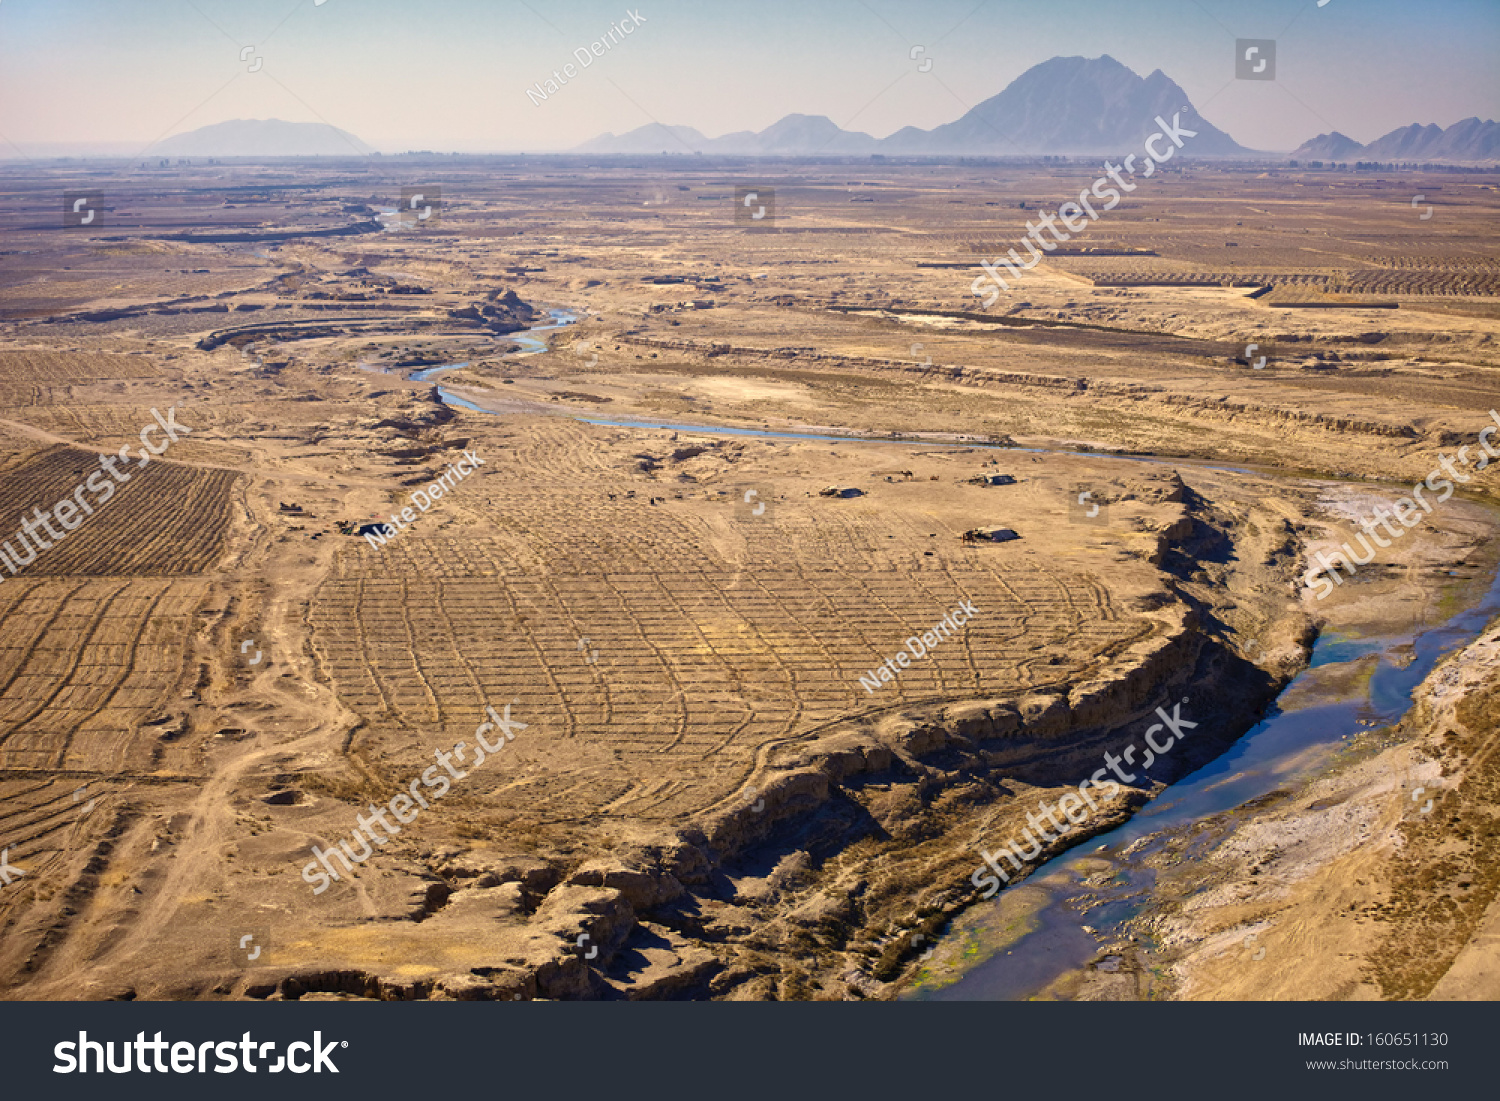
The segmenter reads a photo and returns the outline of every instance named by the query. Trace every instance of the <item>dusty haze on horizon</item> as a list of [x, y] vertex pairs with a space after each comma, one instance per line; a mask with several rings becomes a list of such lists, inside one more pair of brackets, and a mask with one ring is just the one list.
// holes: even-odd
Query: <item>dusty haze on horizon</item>
[[[1132, 3], [945, 0], [919, 5], [873, 0], [714, 6], [655, 0], [646, 3], [444, 0], [421, 6], [390, 0], [145, 0], [2, 0], [0, 15], [0, 155], [111, 151], [141, 153], [166, 136], [234, 118], [330, 123], [387, 152], [563, 151], [607, 131], [619, 134], [652, 122], [690, 126], [712, 137], [738, 130], [760, 130], [790, 113], [823, 114], [843, 128], [883, 137], [905, 126], [930, 127], [954, 120], [1028, 69], [1054, 56], [1109, 54], [1144, 77], [1158, 67], [1181, 85], [1204, 116], [1250, 149], [1286, 151], [1330, 129], [1366, 143], [1399, 126], [1500, 116], [1500, 4], [1471, 0], [1418, 5], [1387, 0], [1265, 0], [1255, 5], [1212, 0], [1141, 0]], [[642, 23], [540, 105], [525, 95], [626, 19], [633, 9]], [[1235, 38], [1277, 40], [1277, 81], [1234, 80]]]

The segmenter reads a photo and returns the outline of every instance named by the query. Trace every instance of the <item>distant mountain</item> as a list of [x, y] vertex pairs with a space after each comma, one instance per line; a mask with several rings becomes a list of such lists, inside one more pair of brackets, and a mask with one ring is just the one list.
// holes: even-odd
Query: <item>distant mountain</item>
[[999, 94], [979, 104], [957, 120], [928, 131], [909, 126], [883, 139], [843, 130], [824, 116], [790, 115], [757, 134], [746, 130], [710, 140], [689, 127], [644, 126], [619, 137], [607, 134], [586, 143], [578, 152], [628, 154], [688, 151], [729, 155], [789, 156], [890, 154], [906, 155], [1124, 154], [1141, 149], [1144, 139], [1158, 129], [1154, 120], [1158, 114], [1169, 122], [1180, 113], [1182, 127], [1196, 132], [1184, 142], [1183, 153], [1196, 156], [1243, 156], [1252, 153], [1197, 115], [1183, 90], [1158, 69], [1145, 79], [1106, 54], [1098, 58], [1056, 57], [1025, 72]]
[[618, 136], [608, 132], [593, 139], [578, 148], [575, 152], [596, 154], [647, 155], [666, 153], [702, 152], [709, 139], [690, 126], [668, 126], [658, 123], [652, 123]]
[[787, 116], [756, 135], [756, 150], [765, 155], [807, 155], [806, 150], [835, 155], [861, 155], [875, 152], [879, 143], [872, 136], [861, 132], [846, 132], [825, 116], [795, 114]]
[[1368, 145], [1362, 145], [1337, 132], [1319, 135], [1293, 152], [1290, 157], [1297, 160], [1408, 162], [1450, 163], [1459, 162], [1492, 162], [1500, 159], [1500, 124], [1469, 117], [1446, 129], [1433, 125], [1414, 124], [1394, 130]]
[[1366, 146], [1363, 151], [1364, 159], [1387, 161], [1489, 161], [1500, 158], [1500, 124], [1471, 117], [1454, 124], [1445, 130], [1435, 125], [1422, 126], [1415, 124], [1392, 131]]
[[375, 151], [352, 134], [323, 123], [297, 123], [272, 119], [268, 120], [230, 120], [169, 137], [154, 147], [147, 156], [178, 157], [288, 157], [311, 156], [343, 157], [372, 155]]
[[879, 143], [869, 134], [845, 132], [826, 117], [794, 114], [787, 116], [760, 133], [741, 131], [710, 139], [692, 127], [649, 124], [619, 136], [605, 134], [577, 148], [578, 153], [645, 155], [664, 153], [710, 153], [735, 156], [802, 156], [826, 153], [837, 155], [863, 155], [874, 151]]
[[1197, 133], [1185, 142], [1185, 156], [1237, 156], [1251, 153], [1196, 114], [1185, 92], [1159, 69], [1144, 78], [1106, 54], [1098, 58], [1057, 57], [1029, 69], [997, 95], [980, 103], [956, 121], [928, 131], [906, 128], [882, 142], [881, 152], [911, 154], [1029, 153], [1046, 154], [1111, 154], [1139, 150], [1144, 139], [1157, 129], [1154, 119], [1159, 115], [1169, 121], [1180, 112], [1183, 126]]
[[1339, 132], [1335, 131], [1327, 134], [1321, 134], [1299, 147], [1289, 155], [1292, 159], [1340, 162], [1358, 158], [1363, 155], [1364, 146]]
[[1362, 148], [1361, 155], [1368, 155], [1374, 150], [1381, 150], [1394, 159], [1405, 160], [1422, 159], [1424, 152], [1436, 146], [1442, 139], [1444, 130], [1432, 123], [1426, 126], [1412, 124], [1393, 131]]

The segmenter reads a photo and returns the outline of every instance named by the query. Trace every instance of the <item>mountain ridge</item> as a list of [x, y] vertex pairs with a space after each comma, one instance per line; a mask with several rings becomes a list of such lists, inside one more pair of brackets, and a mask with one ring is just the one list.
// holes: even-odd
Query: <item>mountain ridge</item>
[[1169, 120], [1180, 113], [1195, 134], [1183, 152], [1203, 156], [1234, 156], [1252, 153], [1198, 115], [1184, 91], [1159, 68], [1144, 78], [1105, 53], [1097, 58], [1056, 57], [1028, 69], [999, 93], [979, 103], [957, 119], [929, 130], [907, 126], [880, 140], [866, 133], [845, 131], [823, 115], [790, 114], [757, 133], [746, 130], [709, 139], [692, 127], [649, 124], [622, 135], [603, 134], [576, 148], [573, 152], [627, 155], [680, 152], [759, 156], [864, 155], [979, 155], [1125, 153], [1140, 149], [1146, 137], [1158, 128], [1157, 115]]
[[1179, 152], [1189, 157], [1253, 157], [1267, 160], [1292, 159], [1342, 162], [1357, 159], [1464, 163], [1500, 160], [1500, 124], [1472, 116], [1445, 129], [1432, 124], [1400, 127], [1364, 146], [1338, 131], [1317, 135], [1289, 154], [1252, 151], [1198, 115], [1185, 91], [1159, 67], [1143, 78], [1108, 54], [1094, 58], [1058, 56], [1030, 67], [995, 95], [974, 106], [957, 119], [926, 130], [908, 125], [883, 138], [844, 130], [823, 115], [789, 114], [760, 132], [740, 131], [711, 139], [694, 128], [653, 123], [619, 135], [605, 133], [573, 149], [576, 154], [641, 155], [684, 153], [747, 156], [892, 155], [896, 156], [1119, 155], [1139, 150], [1159, 117], [1170, 122], [1180, 113], [1183, 127], [1195, 133]]
[[1462, 120], [1445, 129], [1434, 124], [1413, 124], [1395, 129], [1365, 146], [1336, 131], [1316, 136], [1289, 154], [1292, 159], [1334, 161], [1365, 160], [1397, 162], [1480, 162], [1500, 160], [1500, 123], [1471, 117]]
[[148, 155], [168, 157], [221, 157], [369, 156], [376, 151], [352, 134], [325, 123], [288, 122], [278, 119], [235, 119], [209, 125], [174, 135], [157, 144]]

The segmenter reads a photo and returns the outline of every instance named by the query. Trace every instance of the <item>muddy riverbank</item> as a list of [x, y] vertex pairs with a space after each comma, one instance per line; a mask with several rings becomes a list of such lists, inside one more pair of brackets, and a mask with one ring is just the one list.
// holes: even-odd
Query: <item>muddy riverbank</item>
[[[1427, 799], [1442, 786], [1440, 756], [1428, 743], [1432, 686], [1473, 664], [1486, 671], [1493, 660], [1477, 638], [1500, 609], [1491, 508], [1463, 502], [1330, 609], [1307, 668], [1289, 684], [1268, 716], [1221, 758], [1164, 790], [1129, 823], [1037, 868], [1025, 882], [963, 916], [914, 978], [911, 996], [936, 999], [1292, 997], [1345, 997], [1372, 980], [1368, 959], [1391, 934], [1371, 905], [1349, 900], [1341, 916], [1360, 914], [1365, 925], [1349, 930], [1325, 913], [1276, 919], [1281, 911], [1319, 909], [1315, 902], [1292, 903], [1303, 883], [1333, 879], [1346, 887], [1380, 881], [1376, 872], [1402, 847], [1402, 825], [1431, 812]], [[1326, 492], [1323, 503], [1335, 517], [1366, 502], [1367, 490], [1344, 487]], [[1339, 956], [1347, 966], [1309, 965], [1307, 938], [1322, 945], [1314, 954]], [[1304, 977], [1341, 975], [1331, 988]]]

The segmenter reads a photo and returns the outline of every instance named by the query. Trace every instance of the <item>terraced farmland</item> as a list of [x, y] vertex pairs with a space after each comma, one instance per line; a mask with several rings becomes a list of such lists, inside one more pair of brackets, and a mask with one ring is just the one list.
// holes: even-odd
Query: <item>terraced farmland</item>
[[0, 352], [0, 384], [58, 383], [72, 381], [98, 379], [132, 379], [157, 377], [161, 373], [148, 356], [139, 355], [123, 355], [95, 352], [58, 352], [26, 349]]
[[181, 672], [195, 612], [206, 591], [206, 582], [113, 578], [50, 580], [15, 579], [0, 586], [0, 769], [72, 770], [104, 773], [145, 772], [155, 768], [161, 740], [145, 723], [158, 716]]
[[[990, 549], [945, 547], [939, 560], [922, 556], [908, 522], [888, 517], [878, 532], [868, 518], [832, 517], [827, 524], [750, 525], [742, 559], [723, 559], [710, 543], [711, 528], [649, 512], [647, 534], [638, 507], [631, 539], [617, 538], [625, 523], [600, 524], [580, 507], [537, 500], [509, 512], [518, 538], [457, 541], [409, 536], [375, 553], [360, 543], [341, 554], [336, 577], [319, 590], [311, 618], [315, 643], [345, 704], [366, 720], [356, 750], [376, 752], [392, 781], [478, 722], [483, 706], [513, 701], [530, 728], [503, 771], [490, 775], [490, 804], [547, 822], [600, 814], [667, 819], [700, 813], [742, 785], [760, 748], [846, 716], [904, 705], [1019, 693], [1076, 679], [1105, 653], [1151, 633], [1152, 623], [1122, 617], [1101, 584], [1086, 575], [997, 561]], [[873, 695], [857, 679], [965, 599], [983, 614]], [[890, 531], [901, 531], [900, 552], [882, 547]]]
[[[232, 471], [191, 468], [157, 460], [141, 470], [134, 461], [128, 463], [130, 479], [60, 542], [38, 553], [36, 561], [25, 568], [23, 575], [162, 576], [200, 573], [215, 561], [225, 545], [232, 490], [237, 477]], [[15, 542], [14, 534], [35, 507], [48, 511], [59, 500], [72, 497], [75, 489], [100, 469], [98, 454], [60, 446], [31, 457], [0, 474], [0, 534]]]

